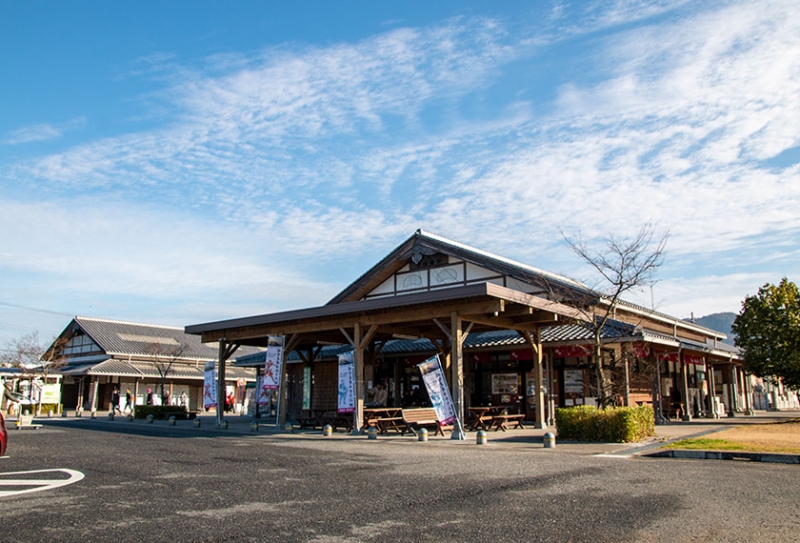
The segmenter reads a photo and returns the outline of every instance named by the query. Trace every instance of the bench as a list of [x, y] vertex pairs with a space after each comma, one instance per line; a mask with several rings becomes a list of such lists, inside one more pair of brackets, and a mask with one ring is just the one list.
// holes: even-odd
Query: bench
[[15, 426], [16, 430], [25, 429], [37, 429], [41, 427], [41, 425], [32, 423], [34, 417], [31, 415], [27, 415], [19, 414], [16, 421]]
[[405, 432], [408, 431], [415, 435], [420, 428], [434, 427], [435, 431], [434, 435], [440, 434], [444, 437], [444, 433], [436, 415], [435, 409], [431, 408], [416, 408], [414, 409], [405, 409], [401, 410], [403, 422], [405, 426], [402, 431], [402, 435], [405, 435]]
[[491, 425], [496, 431], [500, 430], [505, 431], [507, 430], [507, 424], [514, 424], [513, 428], [525, 429], [522, 422], [525, 416], [524, 414], [499, 414], [492, 417]]

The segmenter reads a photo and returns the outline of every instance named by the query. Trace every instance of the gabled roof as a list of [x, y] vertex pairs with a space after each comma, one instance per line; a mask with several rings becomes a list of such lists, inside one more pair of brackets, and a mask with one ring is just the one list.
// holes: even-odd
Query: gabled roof
[[569, 291], [573, 298], [580, 299], [587, 297], [593, 299], [597, 298], [597, 294], [584, 284], [561, 275], [552, 273], [485, 251], [419, 229], [409, 238], [328, 302], [329, 305], [358, 300], [406, 265], [423, 256], [438, 253], [442, 253], [530, 284], [538, 286], [544, 291], [559, 294]]
[[[218, 349], [216, 344], [211, 345], [203, 344], [198, 336], [185, 333], [183, 328], [76, 316], [62, 333], [61, 337], [69, 338], [79, 332], [86, 334], [101, 348], [106, 355], [120, 357], [120, 356], [147, 357], [157, 355], [177, 358], [184, 361], [191, 360], [204, 361], [216, 359], [218, 355]], [[255, 348], [246, 348], [239, 353], [256, 352]]]

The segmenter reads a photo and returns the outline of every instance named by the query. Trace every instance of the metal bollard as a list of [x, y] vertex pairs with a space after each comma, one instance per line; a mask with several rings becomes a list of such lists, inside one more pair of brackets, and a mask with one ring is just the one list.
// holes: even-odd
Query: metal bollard
[[96, 411], [92, 411], [91, 413], [91, 417], [92, 419], [96, 419]]
[[65, 410], [63, 410], [61, 414], [62, 419], [63, 418], [67, 418], [67, 411]]
[[478, 430], [476, 438], [476, 444], [479, 445], [485, 445], [487, 442], [487, 432], [484, 430]]
[[112, 412], [111, 411], [108, 415], [108, 419], [109, 421], [113, 421], [115, 418], [115, 414]]
[[173, 416], [170, 416], [168, 420], [170, 425], [176, 425], [176, 418], [173, 414]]
[[147, 417], [147, 422], [150, 424], [152, 424], [154, 420], [154, 418], [153, 414], [148, 414]]
[[372, 440], [376, 440], [378, 435], [377, 428], [374, 426], [370, 426], [367, 430], [368, 439]]
[[421, 442], [427, 442], [428, 440], [428, 430], [425, 428], [421, 428], [418, 432], [418, 441]]
[[197, 418], [195, 418], [193, 422], [193, 425], [198, 428], [201, 427], [201, 419]]
[[127, 417], [128, 422], [133, 422], [134, 419], [133, 414], [128, 414]]
[[544, 448], [554, 448], [555, 446], [555, 435], [551, 432], [546, 432], [543, 438]]
[[259, 426], [257, 421], [251, 421], [250, 426], [251, 431], [254, 432], [258, 432]]
[[294, 427], [292, 423], [290, 422], [286, 422], [284, 426], [285, 431], [289, 433], [294, 433]]
[[220, 427], [223, 429], [227, 430], [228, 428], [228, 421], [226, 420], [222, 420], [220, 423]]
[[327, 424], [323, 426], [323, 436], [328, 437], [332, 436], [332, 433], [333, 429], [331, 425]]

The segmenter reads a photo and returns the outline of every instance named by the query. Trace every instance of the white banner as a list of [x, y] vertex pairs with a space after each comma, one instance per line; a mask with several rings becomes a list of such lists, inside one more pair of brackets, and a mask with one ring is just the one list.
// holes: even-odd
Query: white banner
[[339, 371], [338, 394], [338, 413], [354, 413], [356, 402], [355, 385], [355, 370], [353, 356], [353, 352], [339, 355]]
[[215, 367], [216, 361], [209, 361], [204, 366], [203, 404], [205, 409], [217, 406], [217, 387]]
[[268, 346], [266, 352], [266, 359], [262, 381], [262, 389], [265, 391], [280, 390], [283, 356], [284, 336], [269, 336], [268, 341]]
[[424, 362], [418, 364], [424, 382], [433, 407], [441, 424], [446, 425], [452, 424], [457, 419], [451, 394], [437, 355]]

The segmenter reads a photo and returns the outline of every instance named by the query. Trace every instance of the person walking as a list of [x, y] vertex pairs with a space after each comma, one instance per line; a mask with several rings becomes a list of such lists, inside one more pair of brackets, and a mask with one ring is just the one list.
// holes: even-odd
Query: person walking
[[126, 412], [132, 414], [133, 412], [133, 399], [132, 394], [130, 388], [126, 389], [125, 402], [125, 406], [123, 412]]
[[112, 395], [112, 413], [116, 414], [118, 412], [122, 415], [122, 411], [120, 408], [120, 394], [119, 389], [115, 388], [114, 387]]

